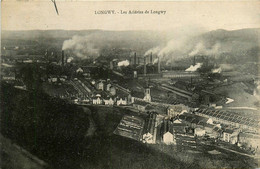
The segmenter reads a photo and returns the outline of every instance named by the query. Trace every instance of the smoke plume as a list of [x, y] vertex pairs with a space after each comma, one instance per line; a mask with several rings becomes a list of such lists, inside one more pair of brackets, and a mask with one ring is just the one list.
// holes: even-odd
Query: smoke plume
[[204, 64], [200, 63], [197, 63], [197, 64], [193, 66], [192, 64], [189, 68], [188, 68], [184, 71], [190, 72], [194, 72], [198, 70], [196, 69], [202, 68], [200, 67]]
[[123, 66], [127, 67], [125, 66], [129, 66], [129, 64], [130, 64], [128, 60], [123, 60], [125, 61], [118, 62], [118, 66], [120, 67]]
[[67, 60], [67, 63], [73, 62], [71, 61], [75, 58], [72, 57], [69, 57]]
[[66, 40], [63, 43], [62, 51], [63, 50], [67, 50], [71, 52], [73, 54], [79, 58], [84, 59], [91, 58], [95, 58], [99, 56], [99, 50], [91, 40], [89, 36], [80, 36], [76, 35], [71, 38], [72, 39]]
[[149, 49], [149, 50], [145, 52], [144, 56], [150, 55], [151, 53], [156, 54], [158, 54], [160, 51], [161, 50], [160, 47], [154, 47], [156, 48]]
[[221, 73], [222, 71], [221, 67], [213, 69], [212, 68], [212, 73]]
[[158, 63], [159, 59], [157, 58], [153, 61], [153, 65], [154, 64]]
[[[175, 59], [176, 60], [180, 58], [181, 58], [179, 54], [178, 53], [182, 52], [186, 52], [188, 45], [186, 47], [185, 45], [187, 41], [187, 37], [182, 37], [184, 38], [176, 38], [167, 42], [167, 44], [160, 46], [155, 47], [146, 51], [144, 55], [145, 56], [149, 55], [149, 54], [153, 53], [153, 55], [157, 55], [160, 58], [164, 60], [169, 60], [169, 56]], [[175, 57], [172, 57], [173, 56]]]
[[219, 54], [220, 52], [219, 50], [221, 46], [220, 43], [216, 43], [212, 46], [208, 48], [207, 48], [203, 42], [199, 42], [195, 47], [189, 54], [189, 56], [202, 55], [211, 56], [215, 56]]

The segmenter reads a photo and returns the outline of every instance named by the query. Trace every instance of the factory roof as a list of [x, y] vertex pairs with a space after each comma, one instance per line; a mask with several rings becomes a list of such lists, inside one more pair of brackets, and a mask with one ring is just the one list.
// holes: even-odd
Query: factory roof
[[164, 134], [168, 132], [171, 132], [169, 133], [174, 134], [174, 131], [173, 126], [170, 122], [169, 120], [165, 120], [162, 127], [164, 127], [161, 129], [163, 129], [162, 133]]
[[233, 112], [226, 111], [222, 110], [204, 109], [200, 109], [196, 112], [203, 114], [217, 118], [228, 121], [235, 123], [238, 123], [242, 125], [247, 125], [252, 127], [256, 127], [256, 129], [259, 125], [259, 121], [256, 119], [254, 119], [246, 117], [240, 116], [236, 114]]
[[121, 120], [119, 124], [114, 132], [115, 134], [130, 138], [132, 139], [139, 140], [139, 138], [140, 138], [144, 121], [141, 118], [134, 116], [125, 115]]
[[153, 134], [154, 131], [156, 118], [156, 114], [154, 113], [150, 113], [147, 119], [146, 118], [146, 122], [144, 128], [144, 133], [149, 133], [153, 135], [154, 133]]

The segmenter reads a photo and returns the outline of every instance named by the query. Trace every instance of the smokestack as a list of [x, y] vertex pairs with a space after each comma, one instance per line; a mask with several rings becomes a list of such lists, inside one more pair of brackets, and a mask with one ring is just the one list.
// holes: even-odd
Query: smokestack
[[193, 66], [195, 66], [196, 65], [195, 56], [194, 54], [193, 62]]
[[151, 65], [153, 62], [152, 53], [151, 51], [150, 60]]
[[144, 57], [144, 76], [146, 76], [146, 57]]
[[161, 72], [160, 63], [160, 57], [158, 57], [158, 74], [162, 73]]
[[134, 54], [134, 66], [136, 66], [136, 51]]
[[62, 50], [62, 56], [61, 60], [62, 62], [62, 66], [64, 66], [64, 50]]

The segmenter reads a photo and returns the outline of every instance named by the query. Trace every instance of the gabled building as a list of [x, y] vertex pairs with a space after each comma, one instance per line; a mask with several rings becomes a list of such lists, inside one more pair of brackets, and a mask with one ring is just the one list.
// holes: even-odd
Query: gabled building
[[167, 111], [167, 112], [168, 117], [172, 117], [171, 118], [181, 114], [189, 111], [189, 108], [186, 106], [182, 104], [177, 104], [179, 105], [172, 105], [168, 106]]
[[147, 87], [146, 86], [145, 90], [144, 94], [145, 92], [144, 100], [148, 102], [151, 102], [151, 96], [150, 89], [151, 88]]
[[194, 129], [194, 136], [196, 136], [201, 137], [206, 135], [206, 131], [203, 129], [198, 127]]
[[108, 97], [104, 99], [104, 104], [107, 105], [112, 105], [110, 106], [114, 105], [115, 102], [113, 98], [112, 97]]
[[100, 90], [104, 91], [104, 83], [101, 81], [97, 83], [97, 89]]
[[117, 95], [116, 94], [116, 88], [110, 83], [109, 82], [106, 86], [106, 91], [107, 91], [113, 96]]
[[236, 144], [238, 142], [238, 138], [239, 132], [237, 130], [229, 129], [225, 129], [223, 132], [223, 136], [222, 140], [226, 142], [228, 142], [232, 144]]
[[95, 105], [99, 105], [103, 104], [103, 100], [100, 94], [97, 94], [96, 96], [92, 98], [92, 103]]
[[112, 96], [115, 96], [116, 94], [116, 88], [113, 86], [111, 86], [109, 91]]
[[116, 103], [118, 106], [123, 105], [127, 105], [127, 99], [119, 98], [116, 100]]
[[169, 120], [164, 120], [162, 127], [162, 140], [164, 143], [169, 145], [170, 144], [176, 144], [176, 140], [175, 139], [173, 126]]
[[78, 68], [76, 71], [76, 73], [83, 73], [83, 69], [82, 68]]
[[185, 128], [188, 126], [184, 123], [183, 123], [181, 119], [176, 119], [174, 120], [172, 125], [174, 130], [176, 133], [180, 133], [184, 134], [186, 132]]
[[123, 91], [120, 90], [117, 92], [116, 103], [118, 106], [121, 105], [127, 105], [128, 103], [128, 95], [129, 97], [128, 93], [123, 92]]
[[106, 86], [106, 91], [110, 91], [110, 89], [112, 86], [111, 82], [110, 84], [109, 82]]

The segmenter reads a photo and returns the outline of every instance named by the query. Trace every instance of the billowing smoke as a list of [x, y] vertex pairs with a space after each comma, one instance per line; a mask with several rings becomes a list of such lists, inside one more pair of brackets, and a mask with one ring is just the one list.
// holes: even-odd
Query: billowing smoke
[[153, 61], [153, 65], [154, 64], [158, 63], [159, 59], [157, 58]]
[[174, 54], [174, 60], [182, 58], [180, 57], [182, 56], [176, 53], [185, 52], [187, 50], [187, 46], [185, 46], [186, 42], [187, 42], [187, 38], [185, 37], [182, 38], [176, 38], [172, 40], [169, 41], [166, 45], [162, 46], [158, 46], [154, 48], [150, 49], [149, 50], [145, 52], [144, 56], [150, 55], [152, 52], [152, 54], [157, 56], [162, 59], [169, 60], [169, 56], [173, 56]]
[[193, 66], [192, 64], [189, 68], [188, 68], [184, 71], [193, 72], [197, 71], [197, 69], [202, 68], [200, 67], [204, 64], [202, 63], [197, 63], [197, 64]]
[[214, 73], [221, 73], [222, 71], [221, 67], [217, 68], [211, 70], [213, 74]]
[[145, 52], [144, 56], [150, 55], [151, 53], [156, 54], [158, 54], [160, 51], [161, 50], [160, 47], [154, 47], [156, 48], [149, 49], [149, 50]]
[[75, 58], [72, 57], [69, 57], [67, 60], [67, 63], [73, 62], [71, 61]]
[[168, 63], [176, 61], [183, 58], [185, 55], [186, 57], [189, 52], [192, 48], [193, 50], [195, 37], [199, 35], [203, 32], [205, 31], [204, 28], [193, 25], [191, 29], [191, 26], [190, 25], [184, 26], [177, 28], [168, 33], [169, 37], [171, 38], [167, 43], [157, 46], [146, 51], [144, 55], [148, 55], [152, 53], [160, 58], [160, 61], [164, 61]]
[[207, 48], [203, 42], [199, 42], [195, 47], [189, 54], [189, 56], [202, 55], [211, 56], [215, 56], [219, 54], [220, 44], [221, 43], [216, 43], [212, 46], [209, 48]]
[[120, 67], [123, 66], [127, 67], [125, 66], [129, 66], [129, 64], [130, 64], [128, 60], [126, 60], [118, 62], [118, 66]]
[[79, 58], [84, 59], [91, 58], [95, 58], [99, 56], [99, 50], [91, 40], [90, 36], [80, 36], [76, 35], [71, 38], [72, 39], [66, 40], [63, 43], [62, 51], [63, 50], [68, 50], [73, 54]]

